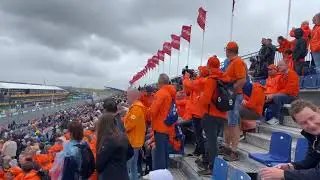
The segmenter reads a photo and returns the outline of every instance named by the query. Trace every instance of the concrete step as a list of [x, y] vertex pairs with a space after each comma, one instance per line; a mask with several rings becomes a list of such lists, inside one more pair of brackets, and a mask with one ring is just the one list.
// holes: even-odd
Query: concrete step
[[297, 128], [300, 128], [298, 124], [294, 122], [291, 116], [285, 116], [284, 118], [283, 125], [285, 126]]
[[258, 125], [258, 132], [270, 135], [273, 133], [271, 132], [283, 132], [289, 134], [291, 136], [296, 139], [301, 137], [303, 136], [299, 133], [303, 130], [298, 128], [286, 126], [280, 125], [274, 125], [274, 126], [263, 123], [263, 124]]
[[[247, 133], [245, 140], [248, 144], [252, 144], [250, 145], [256, 146], [263, 149], [267, 151], [269, 151], [270, 144], [271, 138], [271, 134], [259, 133]], [[296, 145], [297, 140], [295, 139], [293, 139], [292, 142], [292, 152], [294, 152]]]

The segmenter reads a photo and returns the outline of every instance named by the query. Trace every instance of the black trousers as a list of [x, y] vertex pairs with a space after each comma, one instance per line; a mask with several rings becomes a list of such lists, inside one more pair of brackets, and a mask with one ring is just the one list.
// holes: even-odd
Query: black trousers
[[218, 144], [217, 140], [221, 129], [223, 129], [225, 123], [227, 123], [227, 120], [222, 118], [210, 116], [211, 115], [206, 114], [203, 118], [203, 127], [206, 134], [207, 141], [206, 142], [206, 152], [204, 158], [203, 156], [203, 161], [204, 163], [209, 165], [209, 168], [212, 168], [214, 163], [215, 158], [218, 156]]

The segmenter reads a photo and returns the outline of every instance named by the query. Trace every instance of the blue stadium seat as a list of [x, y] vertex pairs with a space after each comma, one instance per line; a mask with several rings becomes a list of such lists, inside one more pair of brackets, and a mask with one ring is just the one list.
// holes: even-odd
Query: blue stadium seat
[[273, 132], [271, 138], [270, 148], [269, 149], [269, 153], [265, 154], [259, 153], [249, 153], [249, 157], [268, 166], [272, 166], [272, 163], [287, 163], [291, 162], [291, 149], [292, 137], [289, 135], [285, 133], [281, 132]]
[[294, 161], [296, 162], [301, 161], [305, 159], [305, 156], [308, 150], [308, 143], [307, 139], [303, 138], [299, 138], [297, 142], [296, 148], [295, 151], [295, 157]]
[[300, 76], [299, 78], [300, 82], [299, 81], [300, 89], [304, 89], [304, 76]]
[[[237, 169], [233, 169], [231, 173], [231, 180], [251, 180], [251, 178], [248, 174]], [[220, 178], [218, 179], [220, 180]]]
[[[296, 145], [295, 153], [295, 157], [294, 162], [296, 162], [301, 161], [305, 159], [305, 156], [308, 150], [308, 143], [307, 139], [303, 138], [299, 138]], [[281, 163], [271, 163], [271, 166], [275, 166]]]
[[218, 157], [216, 157], [214, 163], [214, 167], [212, 177], [213, 180], [227, 180], [228, 174], [228, 163], [224, 160]]
[[312, 75], [309, 75], [304, 77], [303, 84], [304, 88], [309, 89], [316, 89], [320, 86], [318, 86], [319, 84], [318, 82], [319, 76], [316, 74]]

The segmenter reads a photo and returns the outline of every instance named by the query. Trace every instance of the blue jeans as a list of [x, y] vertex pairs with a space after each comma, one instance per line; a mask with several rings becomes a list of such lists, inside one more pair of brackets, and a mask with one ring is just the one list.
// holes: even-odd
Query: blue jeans
[[279, 120], [283, 119], [281, 117], [281, 110], [284, 104], [290, 104], [294, 99], [294, 97], [284, 94], [276, 94], [272, 97], [273, 103], [271, 105], [272, 113], [273, 117]]
[[203, 136], [203, 133], [202, 120], [197, 118], [193, 118], [192, 121], [195, 132], [196, 138], [196, 147], [195, 152], [196, 152], [202, 155], [205, 153], [205, 149], [204, 146], [205, 140]]
[[153, 170], [164, 169], [168, 169], [169, 151], [168, 153], [169, 137], [167, 134], [161, 133], [154, 131], [155, 145], [155, 150], [153, 158], [153, 162], [154, 166], [153, 165]]
[[312, 52], [312, 56], [315, 64], [317, 73], [320, 73], [320, 52]]
[[243, 96], [242, 94], [238, 94], [236, 97], [235, 102], [234, 109], [230, 111], [228, 111], [228, 126], [235, 127], [240, 125], [240, 115], [239, 113], [241, 105], [243, 100]]
[[138, 171], [137, 166], [139, 154], [140, 149], [134, 149], [134, 153], [133, 157], [129, 160], [128, 159], [127, 165], [129, 177], [130, 180], [137, 180], [139, 179], [138, 175]]

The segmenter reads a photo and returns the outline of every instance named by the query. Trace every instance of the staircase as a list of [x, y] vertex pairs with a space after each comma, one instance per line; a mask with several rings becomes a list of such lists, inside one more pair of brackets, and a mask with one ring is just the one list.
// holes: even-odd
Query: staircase
[[[296, 147], [297, 138], [303, 137], [300, 134], [301, 130], [293, 120], [290, 116], [286, 116], [283, 125], [276, 125], [272, 126], [264, 123], [257, 125], [257, 133], [247, 133], [244, 140], [240, 142], [238, 147], [238, 151], [240, 155], [240, 161], [229, 162], [229, 167], [239, 169], [249, 174], [252, 178], [252, 180], [259, 179], [258, 174], [260, 169], [266, 166], [248, 157], [249, 153], [268, 153], [271, 137], [271, 132], [284, 132], [288, 134], [293, 137], [292, 146], [292, 159], [293, 161], [295, 147]], [[176, 179], [181, 179], [183, 173], [183, 179], [198, 180], [208, 180], [213, 178], [210, 176], [207, 177], [199, 176], [197, 172], [199, 170], [197, 166], [194, 161], [195, 161], [195, 157], [183, 157], [177, 162], [179, 163], [178, 168], [172, 169], [171, 170]], [[191, 153], [194, 147], [186, 146], [186, 154]], [[179, 173], [179, 176], [174, 175]]]

